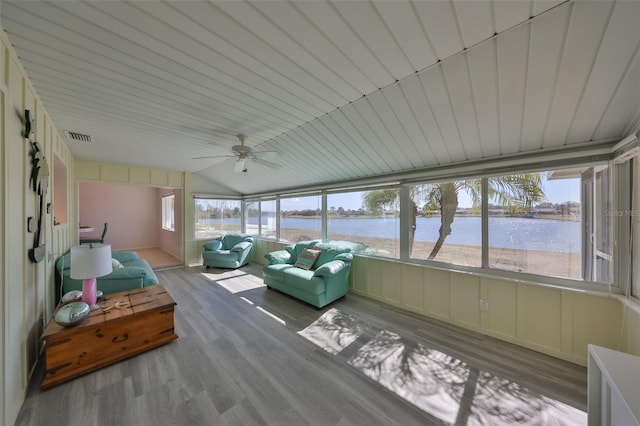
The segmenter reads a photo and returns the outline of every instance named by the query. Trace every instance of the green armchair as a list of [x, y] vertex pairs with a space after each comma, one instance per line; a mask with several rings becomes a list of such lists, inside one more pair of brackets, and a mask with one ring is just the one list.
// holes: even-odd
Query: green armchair
[[207, 268], [211, 267], [236, 269], [249, 263], [254, 243], [253, 237], [247, 234], [241, 234], [236, 233], [225, 235], [217, 238], [203, 245], [203, 265]]

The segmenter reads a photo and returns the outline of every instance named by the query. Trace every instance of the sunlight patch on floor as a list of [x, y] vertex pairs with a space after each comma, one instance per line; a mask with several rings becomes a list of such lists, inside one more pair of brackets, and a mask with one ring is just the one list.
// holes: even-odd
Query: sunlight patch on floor
[[332, 308], [326, 312], [319, 318], [310, 325], [297, 333], [331, 354], [337, 354], [356, 340], [363, 333], [363, 327], [354, 317], [341, 313], [338, 309]]
[[374, 339], [363, 346], [348, 363], [399, 396], [444, 422], [469, 425], [482, 424], [500, 425], [505, 424], [534, 425], [585, 425], [587, 420], [585, 412], [528, 389], [522, 385], [469, 365], [459, 359], [420, 344], [407, 346], [400, 335], [382, 329]]
[[247, 279], [247, 274], [241, 271], [230, 271], [223, 274], [216, 274], [204, 272], [201, 274], [209, 280], [222, 287], [228, 291], [234, 294], [263, 287], [265, 287], [264, 283], [260, 280], [253, 280]]

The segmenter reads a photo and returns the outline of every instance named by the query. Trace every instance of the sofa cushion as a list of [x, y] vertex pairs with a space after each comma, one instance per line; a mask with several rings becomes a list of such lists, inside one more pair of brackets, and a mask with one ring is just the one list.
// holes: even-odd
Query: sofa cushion
[[269, 278], [274, 278], [284, 282], [284, 271], [288, 269], [294, 268], [291, 264], [281, 263], [279, 264], [272, 264], [268, 265], [263, 268], [263, 276]]
[[335, 259], [335, 257], [341, 254], [348, 253], [351, 251], [350, 248], [342, 248], [334, 246], [330, 244], [324, 243], [316, 244], [316, 248], [321, 249], [321, 253], [316, 261], [315, 266], [317, 268], [322, 265], [330, 261]]
[[264, 255], [265, 259], [271, 264], [289, 264], [291, 257], [291, 253], [286, 250], [279, 250], [277, 251], [271, 252]]
[[203, 258], [211, 260], [212, 259], [230, 259], [237, 260], [239, 253], [234, 251], [221, 249], [216, 251], [206, 252], [203, 253]]
[[244, 240], [247, 236], [248, 235], [242, 234], [228, 234], [222, 237], [222, 244], [224, 249], [230, 249], [234, 247], [234, 246]]
[[313, 276], [313, 271], [301, 269], [296, 267], [292, 267], [283, 271], [284, 279], [284, 283], [289, 286], [295, 288], [308, 292], [319, 294], [325, 292], [325, 282], [323, 278]]
[[294, 265], [298, 258], [304, 249], [309, 248], [314, 248], [317, 243], [318, 245], [319, 240], [313, 240], [309, 241], [301, 241], [295, 244], [295, 246], [290, 246], [284, 247], [291, 255], [290, 263]]

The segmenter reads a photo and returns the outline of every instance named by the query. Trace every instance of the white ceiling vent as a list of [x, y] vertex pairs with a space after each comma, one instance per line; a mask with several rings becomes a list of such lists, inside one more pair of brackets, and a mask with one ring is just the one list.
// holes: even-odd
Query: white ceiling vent
[[66, 130], [64, 131], [67, 137], [70, 141], [73, 141], [85, 143], [94, 143], [94, 142], [91, 136], [89, 135], [79, 133]]

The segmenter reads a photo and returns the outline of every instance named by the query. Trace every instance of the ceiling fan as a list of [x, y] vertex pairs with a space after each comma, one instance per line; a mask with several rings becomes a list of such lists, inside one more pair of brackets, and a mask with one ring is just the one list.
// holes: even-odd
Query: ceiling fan
[[234, 168], [234, 172], [241, 172], [245, 173], [248, 171], [247, 164], [247, 160], [249, 160], [270, 168], [280, 168], [282, 165], [260, 158], [263, 156], [272, 156], [277, 154], [277, 151], [255, 151], [250, 147], [245, 145], [246, 135], [242, 134], [238, 134], [237, 137], [240, 141], [239, 145], [231, 146], [232, 154], [211, 156], [193, 157], [192, 159], [224, 158], [237, 158]]

